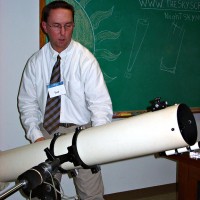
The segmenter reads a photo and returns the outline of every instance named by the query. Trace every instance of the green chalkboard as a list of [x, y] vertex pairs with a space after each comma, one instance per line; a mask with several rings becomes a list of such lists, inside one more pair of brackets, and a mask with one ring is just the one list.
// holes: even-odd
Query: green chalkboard
[[[167, 101], [171, 104], [180, 103], [184, 103], [198, 111], [200, 106], [200, 1], [190, 0], [127, 0], [66, 0], [70, 3], [74, 5], [76, 11], [75, 20], [75, 28], [73, 38], [77, 40], [87, 47], [95, 56], [99, 62], [108, 88], [112, 99], [114, 111], [118, 112], [125, 111], [146, 110], [149, 105], [149, 101], [157, 97]], [[51, 2], [46, 0], [46, 3]]]

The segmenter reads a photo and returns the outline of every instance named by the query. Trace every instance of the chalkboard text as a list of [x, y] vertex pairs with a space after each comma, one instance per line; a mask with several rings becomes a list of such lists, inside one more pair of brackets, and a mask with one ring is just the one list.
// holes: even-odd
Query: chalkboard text
[[174, 20], [172, 21], [177, 20], [181, 20], [193, 22], [200, 21], [200, 14], [196, 14], [182, 13], [180, 12], [178, 13], [164, 12], [165, 19], [170, 20]]
[[200, 1], [192, 1], [174, 0], [139, 0], [140, 5], [142, 9], [150, 9], [167, 10], [171, 10], [178, 11], [176, 10], [183, 11], [191, 11], [200, 12]]

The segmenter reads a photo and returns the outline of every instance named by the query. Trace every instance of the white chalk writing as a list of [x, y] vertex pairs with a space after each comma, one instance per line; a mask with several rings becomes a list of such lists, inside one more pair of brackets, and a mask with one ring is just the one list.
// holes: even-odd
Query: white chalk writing
[[181, 20], [194, 22], [196, 21], [200, 21], [200, 14], [196, 14], [182, 13], [178, 12], [180, 13], [174, 13], [164, 12], [164, 15], [165, 19], [170, 20]]
[[183, 11], [187, 11], [200, 12], [200, 1], [196, 1], [192, 0], [188, 1], [178, 0], [139, 0], [140, 5], [142, 9], [149, 9], [166, 10]]

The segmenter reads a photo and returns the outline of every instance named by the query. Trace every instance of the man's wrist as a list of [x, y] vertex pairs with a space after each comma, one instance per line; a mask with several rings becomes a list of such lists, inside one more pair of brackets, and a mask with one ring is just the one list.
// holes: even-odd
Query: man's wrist
[[38, 140], [40, 138], [44, 138], [43, 134], [42, 133], [39, 129], [36, 129], [32, 130], [30, 137], [32, 143], [36, 142], [36, 140]]
[[34, 141], [34, 143], [42, 141], [46, 140], [45, 139], [44, 137], [41, 137], [37, 139]]

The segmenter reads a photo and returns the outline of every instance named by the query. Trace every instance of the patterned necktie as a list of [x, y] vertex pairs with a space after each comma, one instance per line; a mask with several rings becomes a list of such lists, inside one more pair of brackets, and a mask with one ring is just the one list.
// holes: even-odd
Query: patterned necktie
[[[47, 131], [50, 135], [51, 134], [57, 130], [59, 126], [60, 120], [60, 114], [61, 100], [61, 96], [57, 96], [52, 98], [51, 99], [48, 93], [46, 107], [44, 118], [44, 121], [43, 126]], [[57, 83], [55, 82], [60, 82], [60, 59], [61, 59], [59, 55], [57, 56], [57, 60], [53, 68], [51, 77], [50, 82], [50, 84]]]

